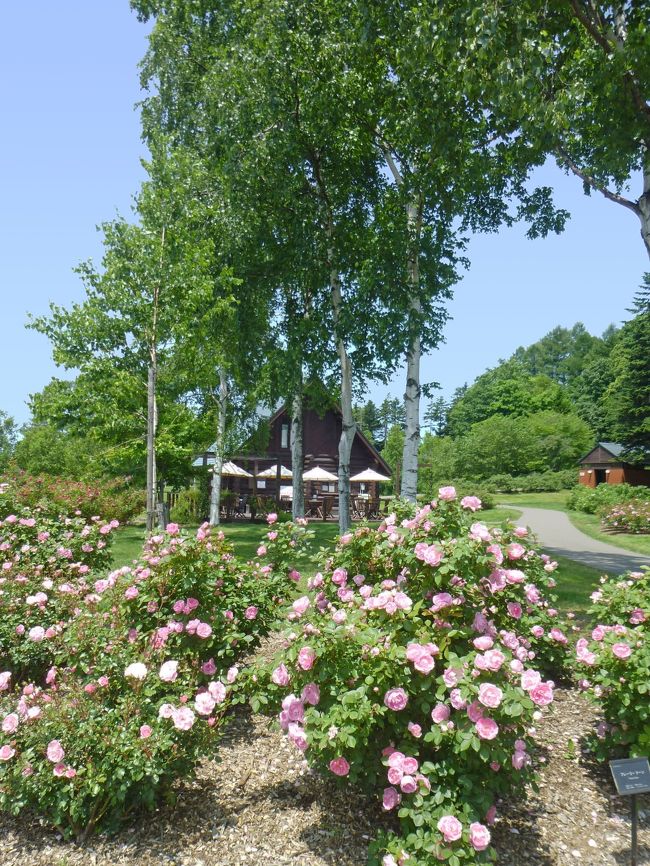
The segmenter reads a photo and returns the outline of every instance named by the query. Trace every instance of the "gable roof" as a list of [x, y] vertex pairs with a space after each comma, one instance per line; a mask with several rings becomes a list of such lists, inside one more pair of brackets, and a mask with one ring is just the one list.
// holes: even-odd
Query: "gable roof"
[[621, 458], [624, 446], [622, 444], [610, 442], [597, 442], [590, 450], [590, 451], [578, 460], [579, 465], [586, 462], [594, 452], [600, 449], [604, 450], [616, 460], [623, 462]]

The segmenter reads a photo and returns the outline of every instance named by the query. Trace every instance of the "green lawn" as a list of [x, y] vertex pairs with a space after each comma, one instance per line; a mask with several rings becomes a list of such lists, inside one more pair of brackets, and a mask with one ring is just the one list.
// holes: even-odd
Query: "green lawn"
[[[234, 544], [236, 556], [244, 560], [254, 558], [257, 548], [270, 528], [264, 523], [243, 521], [235, 523], [225, 523], [220, 526], [227, 538]], [[144, 527], [127, 525], [119, 529], [116, 533], [113, 549], [113, 567], [117, 568], [129, 563], [140, 555], [145, 536]], [[296, 567], [300, 570], [308, 569], [311, 564], [310, 557], [317, 553], [321, 546], [329, 546], [338, 535], [338, 524], [332, 522], [312, 521], [308, 527], [315, 532], [314, 538], [306, 553], [296, 558]], [[183, 528], [190, 532], [197, 528], [188, 526]]]
[[558, 584], [553, 591], [557, 596], [559, 608], [564, 612], [574, 611], [580, 617], [591, 604], [589, 597], [598, 584], [601, 573], [597, 570], [564, 557], [554, 556], [559, 566], [554, 576]]
[[498, 505], [506, 503], [510, 505], [519, 505], [522, 507], [529, 507], [546, 508], [564, 511], [567, 511], [566, 502], [570, 491], [563, 491], [555, 492], [508, 494], [496, 494], [495, 499]]

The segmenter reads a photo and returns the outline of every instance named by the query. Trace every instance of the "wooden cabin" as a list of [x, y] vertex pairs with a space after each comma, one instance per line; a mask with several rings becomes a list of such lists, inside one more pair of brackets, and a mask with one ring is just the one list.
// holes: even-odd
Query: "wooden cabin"
[[599, 442], [590, 452], [578, 461], [580, 466], [579, 477], [579, 483], [592, 488], [604, 483], [611, 484], [650, 485], [650, 470], [638, 466], [634, 466], [622, 459], [623, 446], [617, 443], [605, 442]]
[[[223, 478], [224, 487], [243, 497], [256, 496], [280, 499], [280, 491], [287, 495], [292, 483], [291, 478], [258, 478], [259, 474], [275, 465], [292, 470], [290, 439], [291, 419], [287, 408], [283, 406], [268, 419], [268, 442], [263, 451], [256, 453], [244, 453], [229, 455], [228, 459], [251, 474], [251, 478], [243, 477]], [[304, 459], [303, 472], [319, 467], [338, 477], [338, 448], [342, 427], [341, 410], [335, 407], [320, 413], [312, 409], [305, 409], [303, 415], [303, 445]], [[373, 445], [361, 431], [357, 429], [351, 452], [350, 463], [351, 477], [370, 468], [390, 478], [391, 469]], [[337, 480], [325, 481], [305, 481], [305, 499], [336, 497], [338, 490]], [[376, 499], [378, 492], [376, 483], [351, 482], [351, 495]], [[196, 467], [209, 467], [214, 464], [214, 447], [197, 457], [192, 464]]]

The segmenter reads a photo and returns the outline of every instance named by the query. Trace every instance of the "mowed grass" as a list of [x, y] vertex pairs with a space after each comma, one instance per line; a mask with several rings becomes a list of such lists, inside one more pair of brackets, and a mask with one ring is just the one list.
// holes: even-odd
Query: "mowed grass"
[[[224, 523], [219, 527], [234, 546], [236, 556], [244, 562], [255, 558], [257, 549], [264, 540], [269, 529], [267, 523], [243, 521], [235, 523]], [[140, 555], [146, 534], [142, 526], [126, 525], [116, 532], [113, 548], [113, 569], [129, 564]], [[315, 570], [310, 558], [319, 552], [320, 547], [330, 547], [339, 534], [338, 525], [334, 522], [312, 521], [308, 528], [314, 532], [314, 537], [304, 553], [296, 557], [295, 567], [299, 570]], [[184, 530], [191, 533], [196, 530], [197, 526], [184, 526]]]
[[558, 583], [552, 592], [558, 597], [558, 608], [564, 612], [574, 612], [580, 617], [584, 618], [587, 609], [591, 606], [590, 595], [599, 585], [600, 571], [565, 557], [556, 556], [552, 558], [558, 562], [558, 569], [552, 574]]
[[556, 492], [495, 494], [495, 500], [499, 506], [504, 504], [525, 507], [543, 508], [552, 509], [563, 511], [568, 511], [566, 504], [570, 491], [566, 490]]

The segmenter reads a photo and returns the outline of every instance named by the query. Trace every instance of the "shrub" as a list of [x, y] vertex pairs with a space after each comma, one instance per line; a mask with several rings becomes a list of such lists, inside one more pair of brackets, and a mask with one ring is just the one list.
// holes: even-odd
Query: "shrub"
[[173, 522], [184, 525], [201, 522], [208, 512], [202, 511], [203, 501], [202, 493], [199, 489], [193, 488], [180, 490], [175, 504], [171, 511], [170, 517]]
[[569, 509], [590, 514], [598, 514], [612, 506], [627, 502], [638, 500], [650, 500], [650, 489], [646, 486], [635, 486], [627, 484], [610, 485], [605, 483], [593, 488], [582, 485], [575, 486], [567, 500], [567, 505]]
[[594, 603], [589, 613], [597, 624], [591, 632], [590, 638], [581, 638], [576, 645], [577, 667], [584, 679], [580, 682], [603, 712], [604, 718], [597, 727], [592, 742], [596, 754], [603, 759], [613, 754], [647, 755], [650, 748], [650, 633], [648, 614], [650, 606], [650, 569], [643, 572], [632, 572], [625, 575], [601, 579], [601, 586], [591, 597]]
[[488, 478], [483, 482], [486, 488], [494, 492], [501, 493], [530, 492], [554, 492], [568, 489], [574, 486], [577, 472], [573, 469], [566, 470], [552, 471], [515, 476], [506, 474], [495, 475]]
[[[3, 736], [0, 740], [0, 807], [15, 814], [30, 807], [68, 836], [84, 837], [96, 827], [114, 829], [132, 808], [152, 808], [162, 796], [171, 795], [171, 783], [191, 774], [201, 756], [212, 753], [242, 660], [269, 630], [284, 591], [289, 585], [285, 574], [259, 562], [244, 564], [235, 559], [222, 534], [202, 525], [193, 539], [181, 537], [178, 526], [170, 523], [166, 531], [149, 538], [141, 562], [117, 570], [94, 582], [94, 591], [83, 598], [55, 642], [56, 662], [42, 679], [9, 693], [14, 678], [0, 675], [0, 688], [8, 692], [0, 702]], [[274, 560], [285, 566], [281, 542]], [[267, 541], [271, 549], [277, 539]]]
[[381, 798], [387, 811], [397, 810], [402, 835], [381, 834], [375, 845], [375, 858], [384, 853], [383, 863], [435, 864], [442, 859], [454, 864], [483, 862], [490, 857], [488, 824], [494, 818], [496, 798], [508, 796], [532, 776], [530, 726], [541, 708], [553, 699], [553, 682], [544, 682], [534, 666], [562, 663], [566, 638], [556, 625], [557, 613], [543, 596], [554, 567], [525, 541], [526, 530], [487, 529], [472, 513], [478, 503], [468, 496], [459, 503], [452, 488], [441, 488], [441, 498], [400, 524], [392, 514], [376, 529], [364, 526], [342, 536], [325, 569], [309, 581], [309, 593], [291, 604], [285, 650], [259, 680], [264, 682], [253, 699], [254, 709], [280, 710], [279, 722], [313, 767], [340, 777]]
[[0, 666], [11, 670], [16, 678], [40, 679], [52, 662], [55, 642], [74, 610], [92, 589], [92, 572], [107, 566], [110, 561], [110, 545], [113, 532], [119, 523], [115, 520], [105, 523], [98, 518], [88, 521], [81, 517], [57, 517], [50, 504], [32, 508], [20, 506], [15, 488], [6, 484], [0, 487]]
[[43, 475], [35, 476], [14, 468], [3, 476], [0, 481], [10, 484], [16, 502], [22, 506], [37, 507], [44, 507], [53, 512], [79, 516], [89, 519], [95, 516], [119, 520], [123, 524], [144, 510], [145, 503], [145, 492], [130, 485], [129, 479], [121, 478], [92, 482], [84, 482], [53, 476]]
[[645, 501], [633, 501], [616, 505], [603, 512], [601, 518], [603, 526], [613, 531], [637, 534], [650, 533], [650, 500]]

